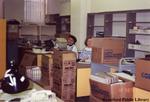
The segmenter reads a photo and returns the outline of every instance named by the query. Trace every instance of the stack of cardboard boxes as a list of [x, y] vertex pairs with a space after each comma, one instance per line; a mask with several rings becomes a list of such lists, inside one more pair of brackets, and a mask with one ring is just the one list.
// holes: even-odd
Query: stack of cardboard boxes
[[57, 96], [64, 100], [66, 102], [75, 102], [75, 88], [76, 84], [75, 86], [76, 80], [76, 57], [75, 53], [68, 51], [60, 51], [56, 50], [55, 52], [54, 50], [53, 62], [54, 60], [53, 75], [53, 86], [52, 91], [54, 91], [55, 92]]
[[41, 69], [42, 75], [41, 79], [42, 83], [44, 86], [44, 88], [48, 89], [52, 89], [53, 85], [53, 76], [52, 75], [53, 71], [52, 73], [53, 65], [53, 56], [52, 58], [53, 54], [48, 54], [50, 55], [43, 55], [42, 58], [42, 65]]
[[[109, 84], [103, 83], [97, 80], [90, 79], [91, 91], [90, 102], [117, 102], [128, 101], [132, 101], [133, 91], [132, 92], [133, 87], [133, 83], [128, 81], [124, 81], [116, 83]], [[92, 43], [93, 41], [92, 48], [92, 63], [96, 63], [100, 65], [103, 64], [109, 64], [113, 65], [114, 64], [118, 64], [120, 59], [122, 58], [124, 53], [125, 39], [123, 38], [114, 38], [110, 37], [108, 38], [93, 38]], [[94, 69], [92, 66], [92, 70]]]

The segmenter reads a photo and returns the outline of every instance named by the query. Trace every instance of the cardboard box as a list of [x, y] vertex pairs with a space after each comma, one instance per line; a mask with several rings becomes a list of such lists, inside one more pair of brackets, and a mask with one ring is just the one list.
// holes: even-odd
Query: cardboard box
[[34, 63], [36, 56], [32, 54], [25, 53], [22, 60], [20, 64], [20, 67], [32, 66]]
[[54, 82], [53, 85], [52, 91], [55, 92], [58, 97], [64, 100], [75, 100], [75, 84], [66, 84]]
[[124, 49], [125, 43], [125, 38], [110, 37], [109, 37], [106, 37], [102, 38], [92, 38], [92, 47], [101, 48], [110, 48], [108, 47], [115, 48], [119, 48]]
[[89, 102], [102, 102], [104, 101], [97, 98], [92, 95], [90, 95], [90, 97]]
[[104, 101], [105, 102], [115, 102], [119, 101], [117, 102], [128, 100], [128, 101], [134, 99], [132, 98], [133, 96], [133, 83], [131, 82], [113, 83], [115, 84], [104, 84], [97, 81], [92, 80], [90, 79], [91, 90], [91, 94], [95, 97], [99, 99]]
[[50, 54], [52, 55], [42, 55], [42, 67], [45, 68], [52, 68], [53, 66], [53, 60], [52, 56], [54, 55]]
[[42, 78], [41, 79], [45, 87], [46, 86], [49, 88], [47, 89], [51, 89], [53, 86], [53, 77], [52, 73], [54, 72], [52, 72], [53, 66], [53, 61], [52, 56], [54, 55], [51, 54], [47, 55], [42, 55], [42, 68], [41, 66]]
[[135, 85], [136, 87], [141, 88], [145, 90], [146, 90], [150, 91], [150, 60], [138, 59], [136, 61], [136, 72]]
[[93, 41], [92, 46], [92, 62], [96, 63], [105, 64], [118, 64], [120, 59], [123, 57], [124, 52], [125, 40], [122, 38], [93, 38], [92, 41]]
[[[149, 102], [150, 100], [150, 92], [145, 90], [139, 89], [141, 88], [134, 87], [133, 90], [133, 96], [134, 102], [138, 102], [138, 100], [144, 102]], [[140, 100], [141, 99], [143, 100]]]
[[54, 91], [58, 97], [62, 99], [66, 102], [74, 102], [75, 100], [76, 95], [75, 94], [75, 90], [76, 90], [75, 88], [76, 84], [75, 86], [76, 76], [76, 56], [74, 52], [68, 51], [62, 51], [56, 50], [54, 51], [53, 62], [53, 71], [52, 69], [53, 75], [53, 86], [52, 91]]
[[49, 86], [50, 90], [53, 86], [53, 77], [52, 72], [49, 68], [49, 70], [45, 68], [41, 68], [42, 76], [41, 80], [45, 86]]
[[76, 54], [74, 52], [70, 51], [64, 51], [54, 50], [54, 54], [53, 59], [57, 60], [53, 63], [56, 63], [62, 61], [75, 60], [76, 60]]
[[62, 70], [58, 69], [56, 70], [54, 70], [53, 75], [54, 80], [60, 82], [60, 83], [71, 84], [76, 82], [76, 70], [67, 70], [62, 72]]

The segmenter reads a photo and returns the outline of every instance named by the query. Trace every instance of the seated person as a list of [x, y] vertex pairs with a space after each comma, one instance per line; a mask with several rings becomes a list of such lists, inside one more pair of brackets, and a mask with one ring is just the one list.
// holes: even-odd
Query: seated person
[[92, 50], [92, 44], [91, 46], [92, 42], [92, 38], [91, 37], [87, 37], [89, 38], [86, 38], [85, 43], [86, 47], [82, 50], [79, 56], [80, 61], [85, 62], [89, 62], [90, 64], [91, 60]]
[[76, 37], [72, 35], [69, 35], [67, 38], [67, 50], [75, 52], [77, 55], [78, 57], [78, 53], [77, 48], [75, 44], [77, 41]]

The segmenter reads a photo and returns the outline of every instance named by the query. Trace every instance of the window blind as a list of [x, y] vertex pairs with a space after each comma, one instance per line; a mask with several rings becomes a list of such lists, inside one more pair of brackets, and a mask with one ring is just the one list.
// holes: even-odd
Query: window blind
[[24, 10], [25, 14], [24, 13], [25, 17], [24, 15], [24, 21], [27, 23], [33, 23], [40, 24], [44, 24], [44, 21], [46, 9], [46, 2], [48, 1], [44, 0], [24, 0], [24, 4], [25, 2], [24, 6]]

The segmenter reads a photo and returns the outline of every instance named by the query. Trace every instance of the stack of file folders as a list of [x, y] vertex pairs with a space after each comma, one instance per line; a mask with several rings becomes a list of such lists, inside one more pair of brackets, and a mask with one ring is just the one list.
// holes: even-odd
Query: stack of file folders
[[119, 82], [118, 76], [115, 75], [111, 73], [107, 72], [99, 72], [94, 75], [92, 75], [91, 74], [90, 79], [106, 84], [111, 84]]

